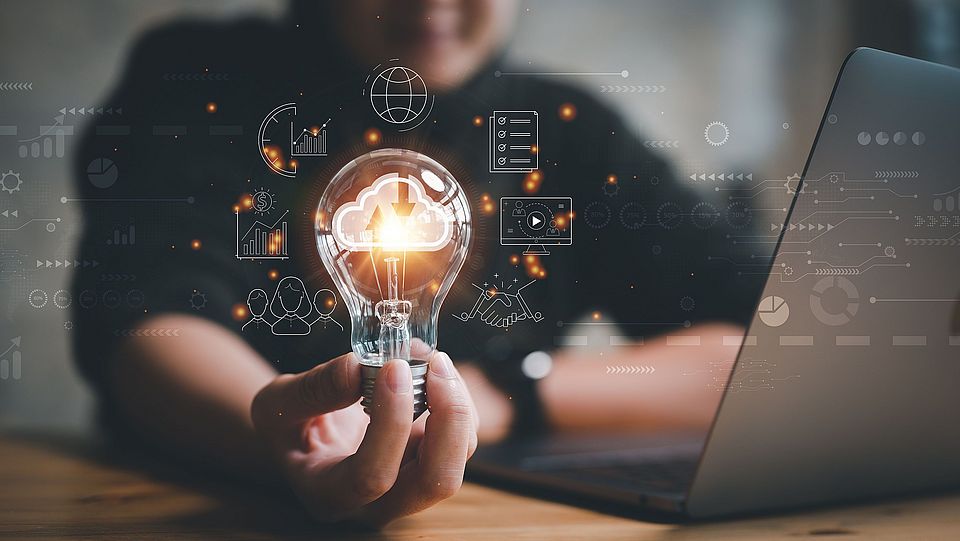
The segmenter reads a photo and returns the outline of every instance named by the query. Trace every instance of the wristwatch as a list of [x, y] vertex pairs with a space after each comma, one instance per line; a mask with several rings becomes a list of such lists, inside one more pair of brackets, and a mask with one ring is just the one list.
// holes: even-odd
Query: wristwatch
[[548, 353], [538, 350], [528, 352], [524, 355], [511, 351], [509, 355], [502, 356], [503, 351], [502, 344], [499, 344], [498, 351], [488, 351], [485, 361], [481, 365], [488, 379], [501, 391], [506, 394], [511, 403], [513, 415], [510, 431], [511, 437], [521, 437], [535, 435], [549, 430], [544, 408], [538, 390], [539, 380], [548, 375], [552, 365], [552, 359]]

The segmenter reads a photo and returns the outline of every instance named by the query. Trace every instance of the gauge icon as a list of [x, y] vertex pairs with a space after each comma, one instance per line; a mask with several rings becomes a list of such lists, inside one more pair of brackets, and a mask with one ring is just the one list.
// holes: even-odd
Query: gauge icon
[[288, 124], [292, 125], [296, 117], [297, 107], [295, 103], [291, 102], [279, 106], [272, 110], [262, 121], [258, 134], [258, 142], [260, 155], [269, 168], [274, 172], [286, 177], [295, 177], [297, 172], [297, 161], [288, 155], [286, 140], [288, 136]]

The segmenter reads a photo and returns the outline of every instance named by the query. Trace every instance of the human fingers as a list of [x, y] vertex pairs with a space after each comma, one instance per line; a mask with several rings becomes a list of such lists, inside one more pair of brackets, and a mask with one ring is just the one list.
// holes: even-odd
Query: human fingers
[[384, 495], [395, 483], [411, 430], [413, 415], [412, 377], [409, 364], [402, 360], [391, 360], [383, 366], [375, 384], [370, 415], [370, 421], [363, 439], [356, 453], [317, 474], [317, 489], [334, 496], [331, 506], [335, 516], [345, 516]]
[[261, 427], [266, 424], [296, 424], [316, 416], [342, 409], [356, 402], [360, 396], [360, 371], [358, 361], [353, 353], [348, 353], [300, 374], [287, 374], [279, 376], [256, 395], [251, 406], [251, 415], [256, 426]]
[[429, 507], [453, 495], [461, 486], [466, 462], [475, 450], [477, 443], [475, 410], [465, 386], [447, 354], [439, 353], [432, 362], [427, 381], [427, 393], [430, 413], [427, 419], [418, 459], [403, 466], [395, 484], [385, 495], [365, 508], [362, 513], [368, 521], [383, 524], [399, 517], [414, 513]]

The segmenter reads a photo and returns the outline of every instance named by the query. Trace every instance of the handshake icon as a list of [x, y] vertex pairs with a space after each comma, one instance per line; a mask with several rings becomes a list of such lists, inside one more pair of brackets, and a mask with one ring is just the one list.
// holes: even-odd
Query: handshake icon
[[542, 312], [533, 312], [522, 296], [522, 290], [537, 281], [534, 280], [514, 290], [512, 285], [505, 288], [487, 287], [481, 287], [475, 284], [471, 284], [480, 291], [471, 311], [453, 315], [458, 319], [465, 322], [474, 319], [478, 319], [492, 327], [507, 328], [521, 321], [530, 320], [534, 322], [539, 322], [543, 320]]

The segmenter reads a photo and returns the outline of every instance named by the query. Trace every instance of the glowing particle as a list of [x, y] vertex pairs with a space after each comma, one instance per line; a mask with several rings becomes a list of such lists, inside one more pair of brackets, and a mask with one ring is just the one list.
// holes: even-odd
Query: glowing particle
[[567, 102], [562, 104], [561, 104], [558, 110], [558, 116], [562, 121], [569, 122], [575, 119], [577, 115], [577, 109], [575, 105], [571, 103]]

